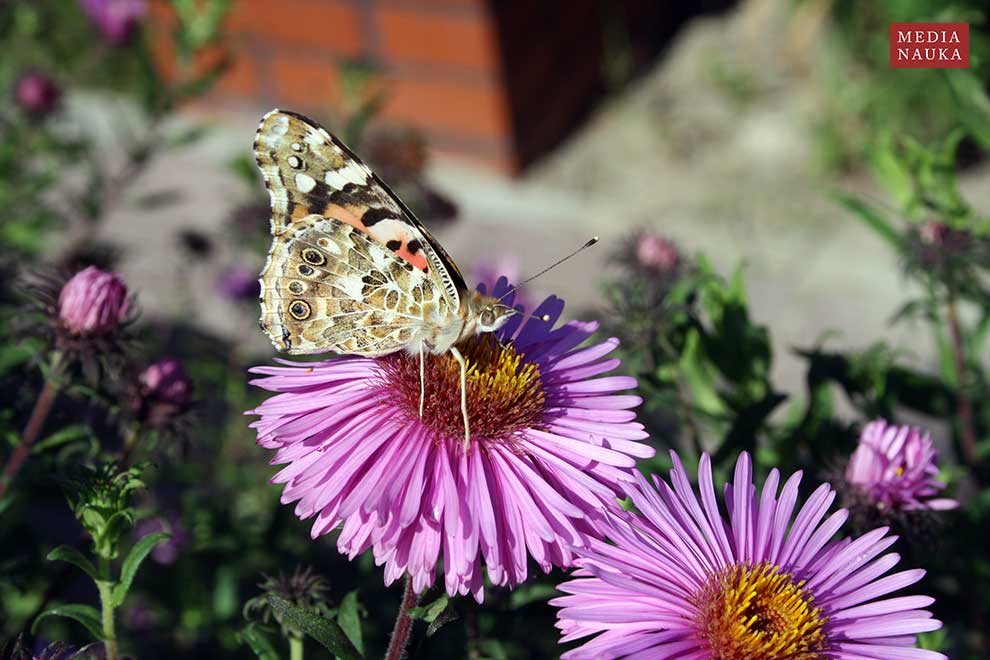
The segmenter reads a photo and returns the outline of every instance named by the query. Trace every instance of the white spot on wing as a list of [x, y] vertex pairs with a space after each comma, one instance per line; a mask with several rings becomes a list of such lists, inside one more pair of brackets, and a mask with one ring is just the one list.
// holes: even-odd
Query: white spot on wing
[[295, 185], [300, 192], [305, 193], [311, 192], [316, 186], [317, 181], [310, 176], [302, 173], [297, 173], [294, 178]]
[[361, 164], [350, 160], [344, 167], [337, 170], [330, 170], [325, 173], [325, 182], [331, 187], [338, 190], [342, 190], [346, 184], [351, 183], [362, 185], [366, 184], [369, 174], [369, 170]]

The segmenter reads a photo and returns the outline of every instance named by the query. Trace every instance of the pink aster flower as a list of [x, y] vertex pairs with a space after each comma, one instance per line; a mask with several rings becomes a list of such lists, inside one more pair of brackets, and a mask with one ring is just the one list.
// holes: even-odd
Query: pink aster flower
[[130, 306], [127, 289], [124, 283], [117, 275], [103, 271], [92, 265], [76, 274], [65, 283], [58, 296], [57, 311], [60, 324], [72, 336], [92, 336], [109, 334], [118, 329], [124, 321]]
[[192, 384], [186, 374], [182, 363], [174, 358], [166, 357], [148, 366], [138, 375], [136, 393], [133, 403], [139, 420], [153, 428], [167, 427], [180, 415], [189, 409], [192, 404]]
[[754, 484], [749, 456], [743, 452], [736, 463], [734, 483], [724, 485], [724, 507], [719, 507], [709, 455], [702, 456], [699, 469], [700, 493], [694, 492], [684, 468], [674, 453], [670, 484], [654, 476], [652, 486], [641, 475], [627, 491], [640, 514], [614, 514], [605, 531], [612, 543], [593, 539], [589, 549], [578, 550], [576, 578], [559, 586], [567, 595], [550, 602], [561, 608], [557, 620], [565, 642], [596, 635], [562, 657], [566, 659], [654, 658], [783, 660], [792, 658], [849, 660], [871, 658], [914, 660], [945, 658], [940, 653], [912, 648], [917, 634], [938, 629], [942, 624], [923, 609], [934, 601], [928, 596], [889, 596], [921, 579], [925, 571], [916, 569], [885, 575], [900, 559], [896, 553], [882, 554], [896, 540], [882, 527], [854, 539], [832, 539], [848, 517], [843, 508], [825, 517], [836, 495], [827, 484], [819, 486], [794, 516], [801, 473], [792, 474], [778, 494], [779, 472], [772, 470], [759, 494]]
[[[635, 379], [619, 376], [596, 377], [614, 369], [620, 360], [604, 358], [618, 346], [614, 339], [578, 348], [597, 328], [597, 324], [573, 321], [553, 329], [564, 303], [551, 296], [528, 319], [518, 314], [494, 336], [482, 335], [458, 346], [470, 363], [467, 388], [472, 440], [465, 451], [460, 406], [459, 366], [449, 355], [427, 357], [425, 411], [419, 418], [420, 383], [418, 358], [399, 353], [376, 359], [349, 357], [251, 370], [266, 376], [252, 383], [278, 393], [254, 410], [259, 445], [276, 450], [272, 463], [288, 465], [272, 479], [285, 485], [282, 502], [295, 502], [299, 518], [315, 518], [311, 533], [314, 538], [340, 527], [337, 549], [352, 558], [370, 548], [378, 565], [384, 565], [386, 584], [408, 573], [417, 594], [433, 583], [440, 558], [449, 595], [472, 593], [479, 602], [483, 599], [483, 563], [493, 584], [513, 586], [526, 579], [530, 556], [543, 570], [572, 564], [574, 546], [583, 546], [624, 483], [632, 482], [636, 457], [651, 457], [655, 450], [638, 442], [646, 436], [631, 409], [642, 401], [638, 396], [617, 393], [635, 387]], [[496, 297], [507, 291], [504, 277], [495, 289]]]
[[675, 245], [668, 239], [656, 233], [645, 231], [635, 238], [634, 251], [637, 264], [645, 270], [665, 275], [669, 275], [676, 272], [682, 261], [680, 253]]
[[859, 490], [873, 505], [882, 510], [946, 510], [958, 507], [959, 503], [952, 499], [936, 497], [945, 485], [934, 478], [938, 472], [936, 451], [930, 436], [915, 427], [891, 425], [881, 418], [866, 425], [861, 434], [858, 447], [853, 453], [845, 472], [845, 481]]

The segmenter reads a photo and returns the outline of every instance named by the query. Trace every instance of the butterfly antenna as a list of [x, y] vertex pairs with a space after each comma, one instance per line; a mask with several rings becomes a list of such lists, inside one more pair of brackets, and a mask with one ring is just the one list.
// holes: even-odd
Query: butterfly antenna
[[532, 281], [575, 256], [586, 249], [596, 244], [599, 240], [599, 236], [594, 236], [580, 247], [567, 255], [548, 266], [537, 273], [521, 281], [512, 287], [497, 300], [501, 300], [516, 290], [516, 288]]

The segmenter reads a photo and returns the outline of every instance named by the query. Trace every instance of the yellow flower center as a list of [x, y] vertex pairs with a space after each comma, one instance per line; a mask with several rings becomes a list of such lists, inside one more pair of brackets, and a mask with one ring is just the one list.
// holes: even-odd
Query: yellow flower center
[[[511, 343], [501, 344], [490, 332], [462, 342], [457, 347], [467, 362], [466, 385], [468, 416], [472, 440], [495, 441], [511, 441], [517, 432], [523, 428], [537, 426], [544, 409], [545, 397], [539, 368], [536, 363], [526, 361]], [[461, 405], [460, 365], [451, 354], [425, 356], [425, 391], [422, 420], [419, 416], [420, 396], [420, 370], [419, 355], [392, 354], [379, 360], [383, 380], [382, 395], [386, 402], [396, 404], [408, 419], [417, 419], [434, 431], [436, 440], [453, 439], [463, 443], [464, 433]]]
[[826, 639], [824, 628], [826, 621], [822, 609], [814, 606], [812, 594], [803, 588], [804, 582], [795, 582], [791, 575], [779, 572], [778, 567], [762, 563], [757, 565], [734, 565], [713, 576], [694, 598], [698, 609], [697, 621], [700, 630], [709, 647], [712, 660], [817, 660], [825, 657]]

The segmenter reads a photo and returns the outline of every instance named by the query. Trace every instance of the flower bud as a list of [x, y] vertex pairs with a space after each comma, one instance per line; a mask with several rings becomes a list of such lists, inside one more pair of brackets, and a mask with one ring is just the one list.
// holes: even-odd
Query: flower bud
[[675, 245], [670, 241], [660, 235], [648, 232], [644, 232], [635, 240], [634, 251], [637, 263], [641, 268], [663, 274], [670, 274], [678, 267], [681, 261], [681, 256]]
[[103, 37], [110, 43], [114, 45], [122, 45], [128, 42], [147, 12], [147, 4], [145, 0], [78, 0], [82, 9], [99, 30]]
[[15, 93], [17, 103], [26, 113], [35, 118], [43, 118], [55, 110], [61, 97], [61, 90], [51, 78], [39, 73], [29, 73], [22, 76], [17, 83]]
[[845, 472], [845, 481], [857, 489], [880, 511], [902, 510], [907, 511], [952, 509], [959, 505], [955, 500], [936, 497], [945, 486], [934, 478], [938, 474], [936, 450], [929, 435], [914, 427], [891, 425], [881, 419], [870, 423], [863, 429], [858, 446], [852, 455]]
[[93, 266], [89, 266], [76, 274], [65, 283], [58, 296], [58, 318], [61, 325], [72, 336], [95, 336], [109, 334], [118, 329], [125, 318], [130, 306], [127, 288], [123, 282], [117, 275], [103, 271]]
[[167, 406], [179, 411], [186, 408], [191, 402], [191, 383], [185, 373], [181, 362], [173, 358], [165, 358], [150, 365], [138, 377], [142, 397], [153, 405]]

